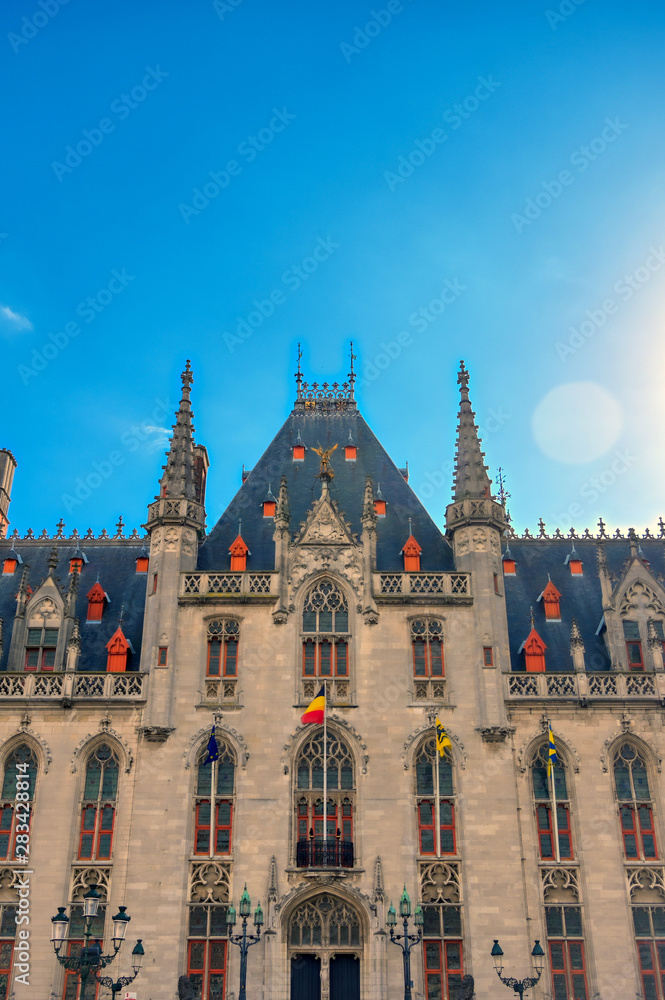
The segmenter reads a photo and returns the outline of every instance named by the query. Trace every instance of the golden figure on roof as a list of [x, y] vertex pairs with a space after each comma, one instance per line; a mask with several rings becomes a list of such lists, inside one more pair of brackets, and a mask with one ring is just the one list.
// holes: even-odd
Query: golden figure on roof
[[330, 456], [334, 450], [339, 446], [336, 442], [331, 448], [323, 449], [319, 443], [319, 448], [312, 448], [312, 451], [320, 456], [321, 460], [320, 470], [317, 479], [326, 476], [333, 479], [334, 473], [330, 465]]

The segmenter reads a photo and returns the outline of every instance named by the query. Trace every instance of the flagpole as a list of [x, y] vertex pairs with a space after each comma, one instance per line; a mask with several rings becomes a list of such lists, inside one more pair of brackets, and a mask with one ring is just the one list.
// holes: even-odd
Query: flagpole
[[548, 736], [548, 766], [551, 782], [553, 809], [553, 823], [555, 842], [555, 856], [558, 864], [560, 861], [560, 853], [557, 810], [556, 792], [554, 774], [554, 764], [549, 757], [549, 744], [550, 740], [549, 733], [551, 733], [551, 727], [550, 725]]
[[437, 741], [435, 735], [435, 791], [436, 795], [435, 804], [435, 816], [436, 828], [435, 845], [437, 853], [437, 857], [441, 857], [441, 845], [440, 841], [441, 837], [440, 822], [440, 786], [439, 765], [441, 757], [437, 747]]
[[323, 782], [324, 815], [323, 820], [323, 850], [327, 860], [327, 689], [325, 680], [323, 681], [324, 695], [323, 746], [324, 767]]

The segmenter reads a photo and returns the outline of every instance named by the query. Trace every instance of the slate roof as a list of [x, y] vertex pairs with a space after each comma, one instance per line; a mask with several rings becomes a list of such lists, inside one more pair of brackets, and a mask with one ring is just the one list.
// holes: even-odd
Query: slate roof
[[[270, 485], [274, 495], [278, 491], [282, 474], [286, 475], [291, 519], [289, 528], [292, 538], [314, 501], [321, 496], [321, 484], [317, 477], [321, 460], [312, 447], [339, 445], [330, 458], [335, 475], [330, 487], [330, 494], [354, 532], [360, 535], [365, 476], [371, 476], [375, 492], [378, 484], [387, 503], [386, 517], [377, 519], [377, 570], [402, 572], [404, 563], [400, 552], [409, 535], [409, 518], [413, 519], [410, 529], [422, 548], [421, 571], [446, 571], [454, 569], [451, 549], [443, 535], [361, 415], [354, 408], [342, 413], [292, 412], [200, 548], [198, 566], [202, 570], [228, 570], [230, 563], [229, 548], [238, 533], [238, 522], [242, 521], [241, 535], [251, 551], [246, 566], [252, 571], [274, 570], [273, 518], [263, 518], [262, 505]], [[357, 449], [356, 461], [345, 461], [344, 448], [348, 442], [350, 430]], [[293, 461], [293, 445], [297, 443], [298, 431], [306, 448], [304, 461]]]
[[[110, 540], [105, 542], [80, 540], [80, 547], [88, 559], [81, 572], [76, 604], [76, 616], [80, 618], [81, 650], [78, 669], [82, 671], [105, 671], [107, 660], [106, 644], [117, 629], [120, 612], [124, 607], [122, 626], [123, 632], [135, 651], [129, 654], [128, 669], [137, 670], [139, 666], [147, 579], [147, 574], [136, 574], [136, 558], [144, 551], [142, 541], [135, 542]], [[13, 544], [23, 560], [23, 566], [19, 565], [14, 574], [0, 574], [0, 616], [4, 621], [4, 646], [0, 662], [0, 671], [6, 671], [13, 623], [16, 607], [16, 596], [25, 564], [30, 566], [29, 584], [34, 594], [48, 574], [48, 557], [55, 546], [59, 552], [55, 576], [64, 597], [69, 587], [69, 560], [74, 554], [76, 542], [70, 539], [50, 539], [38, 540], [0, 539], [0, 570]], [[99, 576], [100, 583], [111, 601], [105, 606], [101, 623], [86, 623], [88, 603], [86, 596]]]
[[[574, 546], [571, 539], [526, 539], [510, 538], [508, 544], [516, 565], [516, 576], [504, 576], [512, 670], [525, 671], [524, 654], [518, 652], [530, 629], [530, 609], [533, 608], [535, 629], [546, 644], [545, 659], [547, 671], [572, 672], [573, 666], [570, 651], [571, 618], [576, 618], [584, 644], [587, 670], [610, 670], [610, 660], [602, 636], [596, 634], [602, 615], [602, 599], [597, 559], [598, 543], [592, 540], [574, 539], [575, 549], [583, 564], [583, 575], [572, 575], [565, 561]], [[609, 539], [604, 544], [608, 572], [618, 583], [630, 559], [630, 541]], [[656, 579], [665, 577], [665, 548], [662, 540], [642, 539], [638, 541]], [[537, 600], [548, 582], [548, 574], [560, 593], [561, 622], [545, 622], [544, 602]]]

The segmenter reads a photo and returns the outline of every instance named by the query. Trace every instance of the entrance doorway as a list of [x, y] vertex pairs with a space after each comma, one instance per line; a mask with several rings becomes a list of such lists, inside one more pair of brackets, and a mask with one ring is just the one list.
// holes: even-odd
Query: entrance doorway
[[338, 954], [331, 957], [330, 962], [330, 1000], [360, 1000], [360, 961], [354, 954]]
[[291, 960], [291, 987], [290, 1000], [320, 1000], [321, 990], [321, 979], [320, 974], [321, 962], [318, 956], [311, 954], [293, 954]]

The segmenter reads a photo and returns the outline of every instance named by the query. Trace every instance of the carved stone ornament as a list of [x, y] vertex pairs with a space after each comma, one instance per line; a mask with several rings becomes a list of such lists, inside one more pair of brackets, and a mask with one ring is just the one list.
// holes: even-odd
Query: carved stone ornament
[[28, 737], [27, 742], [34, 741], [38, 746], [37, 754], [42, 757], [43, 772], [47, 774], [52, 760], [50, 748], [44, 739], [36, 733], [30, 727], [30, 718], [26, 713], [21, 720], [20, 727], [13, 735], [9, 737], [2, 747], [3, 753], [8, 753], [18, 744], [26, 741], [26, 737]]
[[30, 608], [30, 619], [39, 618], [45, 622], [54, 620], [60, 618], [60, 613], [56, 606], [55, 602], [49, 598], [44, 598], [34, 606]]
[[581, 902], [579, 876], [579, 871], [575, 868], [552, 867], [552, 868], [541, 868], [541, 877], [543, 897], [544, 902]]
[[360, 594], [362, 587], [362, 554], [359, 546], [347, 546], [339, 547], [329, 546], [313, 547], [291, 545], [289, 551], [288, 583], [290, 588], [290, 612], [295, 610], [293, 600], [297, 591], [323, 572], [328, 572], [351, 584], [356, 594]]
[[83, 898], [91, 884], [96, 884], [102, 901], [108, 900], [111, 868], [91, 867], [73, 867], [70, 899], [74, 902], [83, 902]]
[[605, 740], [600, 757], [600, 762], [604, 773], [608, 772], [615, 752], [623, 740], [627, 740], [639, 752], [641, 747], [642, 753], [646, 753], [651, 762], [655, 767], [657, 772], [661, 774], [662, 766], [662, 759], [659, 752], [652, 742], [644, 736], [635, 732], [631, 727], [629, 734], [626, 728], [622, 726], [623, 732], [621, 736], [614, 735]]
[[481, 734], [482, 740], [487, 743], [496, 743], [505, 742], [508, 737], [515, 732], [515, 728], [507, 726], [497, 726], [478, 727], [477, 731]]
[[185, 555], [194, 555], [196, 551], [196, 535], [194, 531], [190, 529], [185, 529], [182, 531], [181, 550]]
[[[421, 736], [428, 733], [434, 737], [434, 720], [435, 714], [433, 714], [431, 721], [418, 727], [417, 729], [413, 730], [403, 745], [401, 754], [403, 763], [404, 770], [408, 770], [412, 762], [414, 746]], [[454, 749], [454, 762], [462, 769], [466, 768], [467, 755], [463, 744], [459, 738], [450, 729], [447, 725], [444, 725], [446, 733], [450, 739]]]
[[663, 867], [626, 868], [626, 874], [631, 901], [636, 902], [640, 901], [661, 903], [665, 898], [665, 883]]
[[214, 861], [207, 861], [200, 863], [193, 863], [190, 878], [190, 890], [189, 897], [191, 902], [228, 902], [230, 898], [230, 866]]
[[[217, 714], [214, 718], [217, 736], [228, 740], [234, 750], [242, 770], [245, 770], [250, 754], [244, 738], [234, 729], [221, 722], [221, 714]], [[213, 722], [200, 730], [189, 739], [186, 750], [183, 754], [184, 766], [186, 770], [190, 769], [195, 755], [204, 739], [210, 736]]]
[[170, 552], [176, 549], [179, 537], [179, 532], [177, 528], [173, 527], [166, 528], [164, 539], [165, 545], [165, 551]]
[[294, 539], [294, 544], [299, 545], [354, 545], [354, 538], [349, 525], [338, 510], [335, 502], [330, 499], [329, 494], [324, 494], [313, 505], [305, 520], [301, 525], [301, 531]]
[[171, 733], [175, 731], [175, 727], [159, 726], [144, 726], [139, 728], [139, 733], [147, 742], [158, 743], [165, 743]]
[[460, 865], [456, 863], [435, 862], [433, 863], [420, 865], [420, 888], [422, 903], [457, 903], [462, 901], [462, 887], [460, 875]]
[[665, 606], [653, 588], [638, 580], [628, 587], [622, 597], [619, 608], [619, 613], [623, 616], [630, 615], [645, 609], [653, 614], [665, 615]]
[[[531, 764], [536, 748], [542, 744], [544, 738], [549, 731], [549, 722], [544, 715], [541, 720], [541, 730], [537, 735], [530, 738], [523, 743], [517, 754], [517, 768], [523, 774]], [[577, 750], [567, 738], [563, 738], [557, 730], [553, 729], [554, 740], [557, 751], [563, 749], [562, 758], [565, 766], [571, 766], [575, 773], [579, 773], [581, 762]]]
[[[361, 773], [366, 774], [368, 769], [369, 757], [366, 744], [356, 730], [343, 718], [333, 712], [329, 712], [327, 717], [329, 722], [333, 722], [334, 726], [332, 732], [334, 733], [334, 727], [338, 728], [341, 734], [351, 737], [351, 743], [354, 753], [354, 761]], [[292, 734], [284, 745], [281, 760], [282, 770], [285, 775], [289, 774], [294, 757], [295, 747], [300, 748], [301, 737], [312, 728], [308, 725], [299, 725]]]
[[88, 734], [80, 740], [75, 749], [71, 759], [70, 769], [72, 773], [76, 773], [78, 768], [79, 760], [84, 754], [84, 749], [86, 753], [93, 747], [88, 745], [93, 741], [95, 746], [110, 737], [117, 745], [116, 749], [121, 750], [120, 756], [124, 765], [124, 769], [125, 773], [129, 773], [133, 763], [133, 755], [130, 747], [120, 734], [116, 731], [110, 728], [103, 727], [103, 732], [95, 734]]

